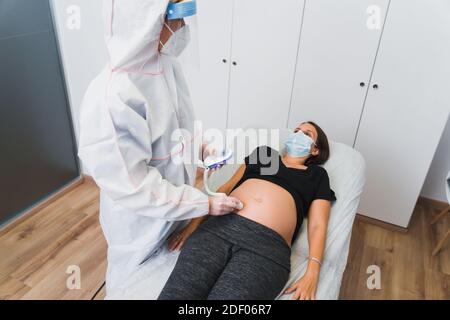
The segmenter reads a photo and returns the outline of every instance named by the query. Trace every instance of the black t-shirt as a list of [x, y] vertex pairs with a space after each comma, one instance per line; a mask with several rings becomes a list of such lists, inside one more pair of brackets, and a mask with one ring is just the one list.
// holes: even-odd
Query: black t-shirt
[[304, 169], [289, 168], [285, 166], [278, 151], [267, 146], [256, 148], [250, 155], [245, 158], [246, 169], [243, 176], [233, 189], [233, 190], [240, 186], [243, 182], [249, 179], [259, 179], [271, 182], [287, 190], [293, 197], [296, 205], [297, 215], [297, 222], [292, 241], [296, 239], [304, 218], [307, 216], [309, 208], [312, 202], [317, 199], [322, 199], [332, 201], [336, 200], [335, 193], [330, 187], [328, 174], [325, 169], [317, 165], [311, 165]]

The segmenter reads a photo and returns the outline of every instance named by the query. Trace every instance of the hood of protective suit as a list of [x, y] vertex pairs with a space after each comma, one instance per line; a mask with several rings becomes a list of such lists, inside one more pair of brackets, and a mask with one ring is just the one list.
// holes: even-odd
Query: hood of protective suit
[[138, 70], [142, 72], [159, 72], [161, 68], [158, 49], [161, 31], [164, 24], [165, 13], [169, 0], [159, 0], [155, 1], [149, 0], [104, 0], [103, 15], [105, 23], [105, 38], [110, 60], [110, 67], [113, 69], [125, 69]]

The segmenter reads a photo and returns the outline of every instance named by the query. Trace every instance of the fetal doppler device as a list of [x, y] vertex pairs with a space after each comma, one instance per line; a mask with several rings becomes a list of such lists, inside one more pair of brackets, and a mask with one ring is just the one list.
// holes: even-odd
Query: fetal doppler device
[[167, 9], [167, 19], [169, 20], [180, 19], [196, 15], [197, 11], [197, 5], [196, 0], [182, 0], [184, 1], [176, 2], [170, 1], [170, 2]]
[[230, 150], [225, 150], [216, 155], [207, 157], [203, 162], [205, 169], [203, 182], [204, 180], [204, 187], [206, 192], [211, 196], [219, 196], [224, 195], [221, 193], [217, 193], [210, 190], [208, 183], [209, 171], [220, 168], [226, 164], [228, 160], [232, 158], [233, 154], [234, 153]]

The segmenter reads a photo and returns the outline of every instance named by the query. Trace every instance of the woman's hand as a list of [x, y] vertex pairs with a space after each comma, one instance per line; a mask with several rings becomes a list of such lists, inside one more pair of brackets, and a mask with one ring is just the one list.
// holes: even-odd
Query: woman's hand
[[303, 277], [298, 280], [287, 289], [283, 294], [289, 294], [295, 292], [291, 300], [316, 300], [316, 293], [319, 276], [319, 273], [316, 271], [307, 271]]
[[168, 243], [168, 247], [169, 251], [180, 251], [183, 246], [190, 235], [197, 229], [198, 225], [199, 224], [195, 224], [191, 223], [184, 228], [180, 230], [173, 233], [169, 238]]

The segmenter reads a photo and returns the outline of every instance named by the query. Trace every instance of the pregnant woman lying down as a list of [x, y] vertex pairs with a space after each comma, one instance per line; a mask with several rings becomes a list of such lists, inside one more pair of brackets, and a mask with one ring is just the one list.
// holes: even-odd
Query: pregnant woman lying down
[[244, 203], [244, 208], [240, 211], [221, 216], [194, 219], [187, 227], [173, 235], [169, 241], [169, 248], [175, 251], [183, 247], [175, 267], [159, 297], [160, 300], [201, 300], [205, 299], [218, 300], [231, 300], [276, 299], [289, 279], [290, 269], [291, 245], [296, 238], [304, 218], [308, 217], [309, 260], [306, 273], [286, 290], [284, 294], [295, 292], [292, 299], [315, 299], [315, 295], [324, 251], [331, 202], [337, 199], [329, 184], [328, 174], [320, 165], [325, 163], [329, 156], [329, 145], [326, 135], [315, 123], [308, 122], [300, 125], [285, 141], [286, 154], [282, 155], [269, 147], [259, 147], [249, 156], [231, 179], [218, 190], [239, 199]]

